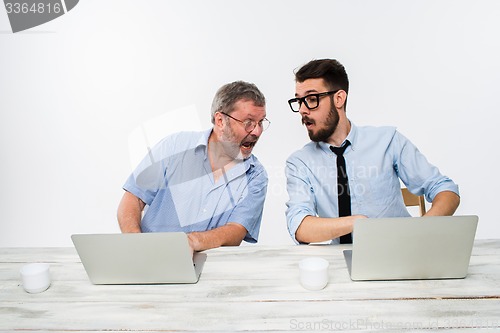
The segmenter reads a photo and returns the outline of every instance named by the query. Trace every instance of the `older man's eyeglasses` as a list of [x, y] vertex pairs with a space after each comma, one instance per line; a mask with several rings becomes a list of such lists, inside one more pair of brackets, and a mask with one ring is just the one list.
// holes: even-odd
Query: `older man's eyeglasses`
[[340, 89], [337, 90], [314, 94], [310, 94], [300, 98], [294, 98], [289, 100], [288, 103], [290, 107], [293, 112], [299, 112], [301, 105], [303, 104], [305, 105], [307, 109], [311, 110], [316, 109], [319, 105], [320, 98], [324, 96], [332, 95], [339, 91]]
[[266, 118], [263, 119], [258, 122], [251, 120], [247, 120], [243, 121], [236, 118], [224, 112], [219, 112], [222, 114], [240, 123], [244, 126], [244, 130], [248, 133], [250, 133], [255, 129], [257, 125], [264, 131], [269, 127], [270, 123], [270, 121]]

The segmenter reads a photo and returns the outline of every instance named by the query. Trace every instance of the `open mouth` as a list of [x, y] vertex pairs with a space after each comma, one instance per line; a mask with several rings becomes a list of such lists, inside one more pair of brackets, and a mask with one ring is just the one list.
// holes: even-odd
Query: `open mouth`
[[307, 117], [303, 117], [305, 118], [302, 118], [302, 124], [306, 126], [308, 128], [312, 127], [315, 123], [315, 122]]
[[247, 150], [252, 150], [256, 143], [256, 141], [244, 141], [243, 143], [242, 141], [241, 147]]

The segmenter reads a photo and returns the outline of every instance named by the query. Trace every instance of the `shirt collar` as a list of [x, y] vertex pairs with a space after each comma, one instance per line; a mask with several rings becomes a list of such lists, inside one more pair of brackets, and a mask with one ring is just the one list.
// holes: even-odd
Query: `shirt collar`
[[197, 144], [196, 142], [195, 151], [197, 151], [202, 150], [207, 156], [208, 141], [213, 129], [211, 128], [207, 130], [201, 133], [203, 134], [199, 137]]
[[349, 141], [351, 145], [351, 149], [356, 150], [357, 146], [357, 141], [358, 131], [357, 127], [354, 123], [350, 122], [351, 124], [351, 129], [346, 139], [347, 140]]
[[[347, 136], [340, 146], [344, 146], [344, 145], [347, 140], [349, 141], [351, 145], [351, 149], [356, 150], [357, 139], [357, 135], [358, 131], [357, 127], [354, 123], [350, 121], [351, 127], [349, 134]], [[332, 146], [328, 143], [322, 141], [317, 144], [326, 152], [331, 154], [330, 146]]]

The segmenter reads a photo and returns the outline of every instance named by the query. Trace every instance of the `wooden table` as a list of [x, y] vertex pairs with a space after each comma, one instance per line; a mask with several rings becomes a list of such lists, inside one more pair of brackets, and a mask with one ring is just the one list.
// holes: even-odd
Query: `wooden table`
[[[500, 240], [487, 241], [475, 241], [467, 279], [452, 280], [353, 282], [349, 278], [342, 252], [348, 245], [278, 246], [251, 246], [229, 247], [206, 251], [208, 256], [200, 281], [191, 285], [131, 285], [101, 286], [91, 285], [74, 248], [0, 248], [0, 331], [87, 331], [146, 331], [150, 332], [169, 331], [331, 331], [335, 330], [356, 331], [382, 330], [391, 331], [440, 329], [467, 330], [474, 328], [500, 328]], [[309, 256], [321, 256], [330, 262], [330, 277], [328, 286], [320, 291], [309, 291], [302, 288], [298, 281], [298, 261]], [[47, 291], [37, 294], [27, 294], [20, 283], [19, 270], [26, 262], [47, 262], [51, 264], [52, 285]]]

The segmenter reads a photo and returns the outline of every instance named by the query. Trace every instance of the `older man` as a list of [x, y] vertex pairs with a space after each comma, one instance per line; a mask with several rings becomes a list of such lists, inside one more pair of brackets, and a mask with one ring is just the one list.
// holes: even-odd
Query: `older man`
[[144, 159], [128, 179], [123, 187], [125, 192], [118, 208], [118, 221], [122, 232], [152, 232], [175, 231], [187, 232], [191, 248], [196, 251], [227, 245], [239, 245], [241, 241], [256, 242], [258, 238], [268, 180], [265, 170], [252, 151], [260, 136], [270, 123], [266, 118], [265, 97], [254, 84], [241, 81], [237, 81], [223, 86], [217, 91], [213, 101], [211, 114], [213, 127], [203, 132], [181, 132], [168, 136], [158, 143]]

